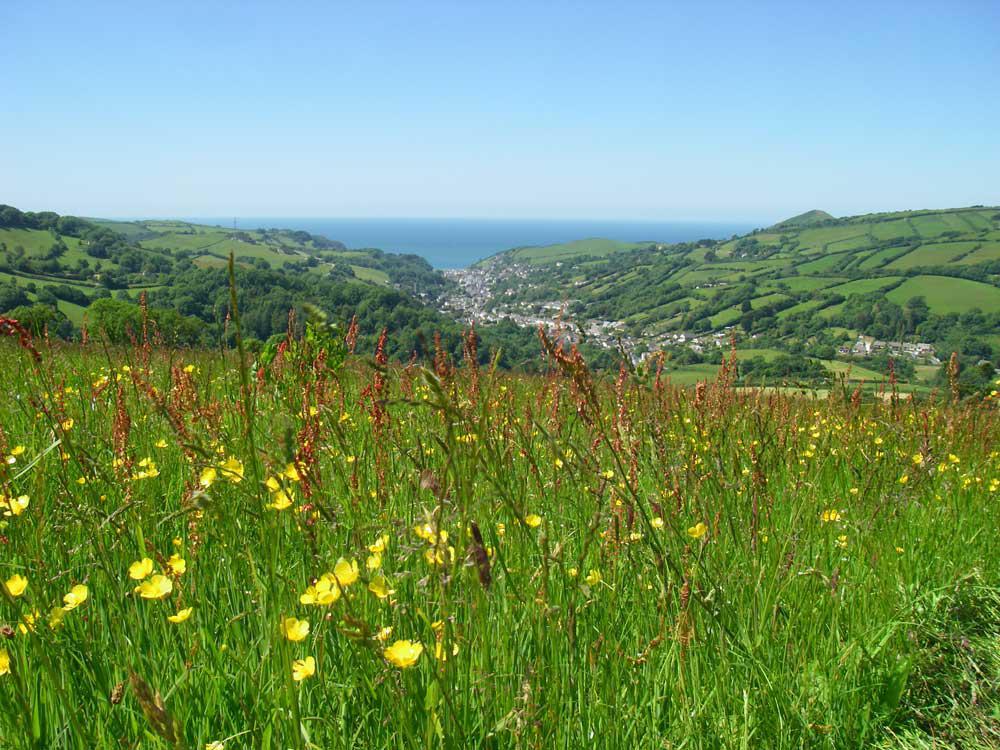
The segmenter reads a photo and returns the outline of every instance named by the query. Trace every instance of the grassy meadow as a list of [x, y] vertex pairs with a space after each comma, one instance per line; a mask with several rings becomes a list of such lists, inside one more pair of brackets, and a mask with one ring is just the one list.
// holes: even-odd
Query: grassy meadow
[[159, 349], [142, 336], [129, 348], [6, 340], [0, 346], [6, 388], [0, 411], [0, 746], [6, 748], [853, 748], [986, 748], [1000, 743], [1000, 579], [998, 411], [995, 397], [974, 401], [881, 399], [835, 386], [824, 399], [733, 387], [731, 366], [691, 388], [676, 387], [650, 371], [595, 376], [573, 354], [548, 348], [549, 374], [520, 377], [439, 356], [425, 366], [387, 364], [382, 353], [344, 354], [341, 336], [311, 325], [308, 334], [260, 354]]

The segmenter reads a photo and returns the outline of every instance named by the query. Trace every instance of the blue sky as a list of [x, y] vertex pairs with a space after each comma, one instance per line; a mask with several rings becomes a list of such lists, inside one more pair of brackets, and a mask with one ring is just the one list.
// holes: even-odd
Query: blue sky
[[542, 2], [250, 2], [75, 2], [0, 2], [0, 62], [5, 96], [0, 97], [0, 201], [26, 209], [109, 216], [432, 216], [770, 220], [818, 207], [839, 215], [877, 210], [1000, 203], [1000, 2]]

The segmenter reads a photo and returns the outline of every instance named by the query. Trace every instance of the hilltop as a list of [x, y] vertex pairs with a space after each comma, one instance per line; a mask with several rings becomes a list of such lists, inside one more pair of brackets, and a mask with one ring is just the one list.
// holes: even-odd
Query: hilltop
[[782, 229], [797, 228], [821, 224], [837, 220], [830, 214], [821, 210], [811, 210], [785, 220], [774, 225], [772, 229]]
[[647, 351], [668, 350], [682, 358], [719, 360], [714, 350], [732, 337], [753, 342], [741, 346], [777, 355], [808, 355], [838, 370], [837, 361], [860, 364], [851, 348], [865, 349], [864, 338], [886, 345], [868, 346], [864, 357], [882, 351], [876, 369], [887, 370], [886, 354], [922, 342], [927, 356], [897, 357], [906, 376], [934, 378], [942, 361], [955, 351], [973, 366], [983, 360], [994, 360], [1000, 341], [1000, 207], [981, 207], [893, 212], [838, 218], [814, 210], [772, 226], [726, 240], [707, 239], [680, 244], [632, 243], [625, 247], [593, 241], [501, 253], [465, 273], [478, 286], [481, 302], [453, 297], [447, 304], [463, 315], [489, 321], [511, 318], [529, 326], [566, 317], [581, 326], [580, 340], [596, 340], [613, 350], [621, 344], [637, 359]]

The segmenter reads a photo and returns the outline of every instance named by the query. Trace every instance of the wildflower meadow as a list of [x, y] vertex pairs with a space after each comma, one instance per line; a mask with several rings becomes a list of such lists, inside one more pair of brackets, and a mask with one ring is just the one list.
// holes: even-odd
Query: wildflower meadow
[[675, 388], [655, 365], [594, 374], [576, 352], [539, 335], [546, 375], [507, 374], [480, 360], [473, 331], [458, 362], [441, 352], [408, 363], [388, 363], [383, 350], [352, 353], [352, 337], [315, 315], [277, 344], [248, 352], [232, 319], [235, 347], [183, 351], [157, 343], [155, 330], [137, 331], [132, 347], [110, 347], [96, 333], [79, 345], [32, 339], [4, 320], [0, 359], [5, 385], [0, 417], [0, 748], [683, 748], [996, 747], [1000, 741], [999, 451], [997, 398], [960, 401], [946, 391], [916, 401], [841, 385], [822, 397], [734, 386], [734, 358], [711, 383]]

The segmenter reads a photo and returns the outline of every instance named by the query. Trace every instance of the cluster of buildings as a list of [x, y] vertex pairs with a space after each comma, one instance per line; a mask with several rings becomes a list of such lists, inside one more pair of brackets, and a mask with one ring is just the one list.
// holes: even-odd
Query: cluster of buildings
[[907, 356], [915, 360], [922, 361], [934, 365], [940, 364], [933, 346], [925, 342], [882, 341], [867, 336], [859, 335], [853, 345], [846, 344], [838, 349], [838, 353], [843, 356], [868, 357], [885, 354], [897, 357]]

